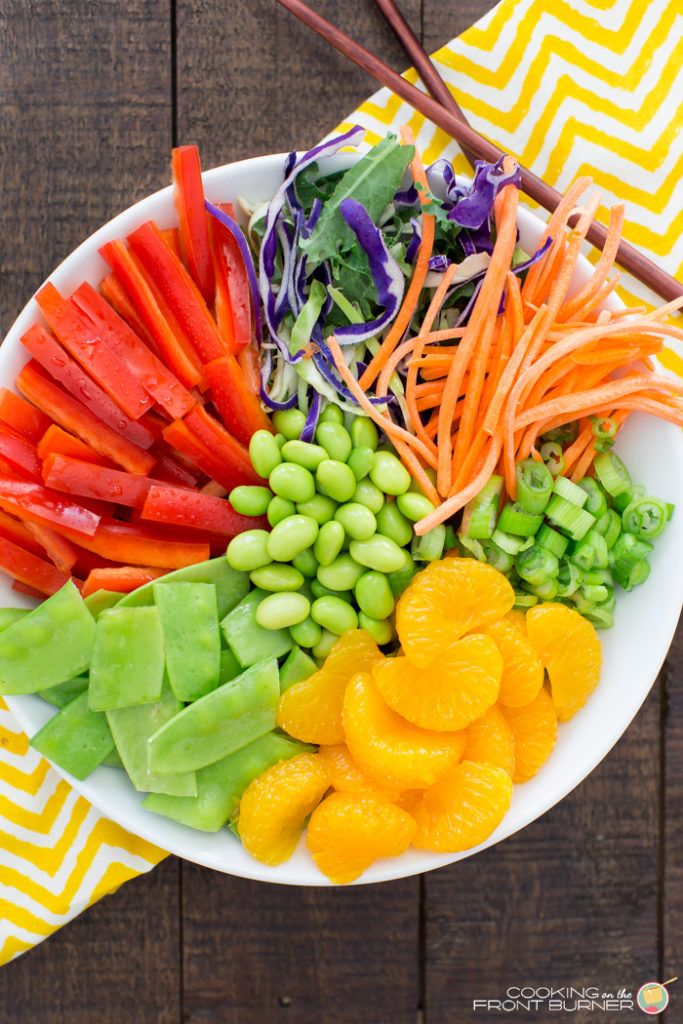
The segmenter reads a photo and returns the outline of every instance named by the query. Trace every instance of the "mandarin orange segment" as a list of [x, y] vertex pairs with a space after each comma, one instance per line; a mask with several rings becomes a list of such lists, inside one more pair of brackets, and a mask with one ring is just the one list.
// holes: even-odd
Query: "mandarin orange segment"
[[460, 852], [484, 842], [501, 822], [510, 805], [512, 794], [512, 783], [508, 774], [502, 768], [467, 760], [458, 765], [427, 791], [413, 812], [417, 825], [413, 846], [437, 852]]
[[491, 566], [473, 559], [449, 558], [431, 563], [415, 577], [399, 600], [396, 615], [397, 630], [405, 654], [417, 667], [426, 667], [448, 646], [468, 632], [477, 630], [498, 620], [512, 608], [514, 601], [514, 591], [506, 577]]
[[393, 801], [399, 796], [401, 791], [398, 787], [382, 787], [363, 772], [354, 760], [346, 744], [337, 744], [320, 747], [318, 752], [327, 767], [332, 787], [336, 790], [345, 792], [366, 793]]
[[522, 706], [533, 700], [543, 685], [544, 670], [540, 660], [528, 638], [523, 613], [513, 610], [497, 622], [486, 627], [485, 633], [492, 638], [502, 655], [504, 664], [498, 700], [503, 704], [509, 706]]
[[321, 800], [329, 785], [328, 769], [318, 754], [303, 753], [276, 764], [250, 783], [240, 799], [238, 832], [246, 850], [259, 861], [272, 866], [277, 865], [288, 859], [295, 849], [305, 820]]
[[558, 603], [542, 603], [527, 611], [526, 621], [529, 639], [549, 675], [553, 703], [560, 721], [567, 721], [583, 706], [599, 682], [601, 665], [601, 646], [594, 625], [575, 610]]
[[372, 637], [365, 630], [357, 629], [348, 631], [342, 635], [330, 652], [321, 668], [306, 679], [289, 687], [281, 696], [277, 712], [277, 724], [290, 735], [303, 741], [318, 744], [337, 744], [343, 742], [342, 709], [345, 688], [350, 678], [358, 672], [370, 671], [373, 665], [383, 657]]
[[549, 693], [544, 686], [532, 702], [522, 708], [503, 707], [504, 715], [512, 731], [514, 739], [515, 765], [512, 779], [514, 783], [522, 783], [533, 777], [548, 758], [556, 742], [557, 736], [557, 716]]
[[491, 764], [502, 769], [512, 778], [515, 765], [515, 755], [514, 738], [512, 730], [499, 706], [495, 705], [467, 727], [466, 734], [466, 742], [463, 760]]
[[335, 792], [324, 800], [314, 811], [308, 824], [306, 843], [320, 871], [334, 883], [343, 884], [355, 880], [378, 858], [399, 856], [406, 851], [416, 831], [416, 823], [410, 814], [386, 800], [364, 793], [351, 793]]
[[465, 728], [497, 700], [503, 669], [503, 659], [494, 641], [486, 635], [469, 634], [447, 647], [425, 673], [404, 656], [385, 659], [374, 666], [373, 674], [377, 687], [386, 703], [396, 712], [411, 722], [424, 728], [440, 731], [454, 731]]
[[352, 755], [362, 769], [383, 786], [397, 786], [401, 789], [429, 787], [461, 758], [464, 747], [464, 732], [439, 732], [422, 729], [397, 714], [383, 700], [371, 675], [367, 673], [359, 673], [349, 682], [344, 698], [343, 720], [347, 744]]

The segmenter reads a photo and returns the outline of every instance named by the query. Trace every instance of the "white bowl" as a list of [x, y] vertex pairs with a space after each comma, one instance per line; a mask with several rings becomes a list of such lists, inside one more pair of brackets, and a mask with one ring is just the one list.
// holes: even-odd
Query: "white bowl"
[[[399, 858], [377, 861], [358, 881], [362, 883], [385, 881], [440, 867], [471, 855], [510, 836], [543, 814], [589, 775], [627, 728], [653, 685], [672, 639], [683, 601], [683, 575], [677, 568], [683, 564], [683, 434], [674, 426], [641, 414], [632, 414], [620, 435], [615, 449], [624, 457], [635, 482], [644, 484], [649, 492], [677, 505], [677, 512], [656, 544], [649, 579], [634, 591], [618, 595], [614, 628], [600, 633], [604, 657], [601, 683], [584, 708], [559, 729], [558, 742], [549, 760], [531, 781], [515, 787], [511, 807], [502, 823], [484, 844], [459, 854], [439, 855], [412, 849]], [[301, 841], [293, 858], [279, 867], [269, 868], [252, 859], [228, 830], [208, 835], [142, 809], [143, 795], [136, 792], [122, 771], [101, 766], [83, 782], [54, 767], [104, 815], [149, 841], [188, 860], [237, 876], [287, 884], [330, 885], [317, 869]], [[85, 279], [96, 286], [109, 269], [97, 252], [106, 241], [124, 237], [145, 220], [154, 219], [162, 229], [176, 224], [171, 187], [138, 202], [101, 228], [69, 256], [50, 276], [57, 289], [68, 294]], [[285, 157], [273, 154], [210, 170], [203, 176], [207, 197], [214, 202], [234, 200], [241, 195], [257, 200], [270, 198], [280, 181]], [[19, 338], [40, 315], [35, 300], [31, 299], [12, 327], [0, 351], [0, 384], [10, 387], [26, 358]], [[31, 737], [55, 711], [37, 696], [5, 698], [24, 729]], [[544, 223], [523, 208], [519, 213], [520, 245], [533, 253]], [[0, 578], [0, 606], [22, 603], [5, 578]], [[582, 257], [574, 277], [573, 286], [579, 288], [593, 270]], [[333, 169], [348, 165], [355, 157], [347, 154], [334, 158]], [[619, 309], [621, 302], [612, 297], [609, 306]]]

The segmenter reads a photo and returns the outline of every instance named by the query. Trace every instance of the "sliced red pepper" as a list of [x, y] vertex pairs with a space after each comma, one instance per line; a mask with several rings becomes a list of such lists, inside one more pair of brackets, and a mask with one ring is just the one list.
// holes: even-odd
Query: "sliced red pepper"
[[141, 383], [107, 344], [103, 344], [100, 332], [78, 309], [74, 303], [61, 297], [55, 286], [49, 282], [36, 294], [36, 300], [49, 325], [67, 350], [110, 397], [118, 408], [123, 410], [131, 419], [136, 420], [153, 404], [153, 398], [145, 390]]
[[264, 482], [253, 469], [247, 448], [234, 438], [218, 420], [214, 417], [203, 407], [198, 406], [183, 420], [204, 446], [217, 455], [227, 464], [232, 465], [254, 483], [263, 484]]
[[245, 265], [238, 243], [233, 234], [217, 219], [211, 217], [212, 244], [215, 263], [216, 285], [216, 312], [219, 329], [232, 354], [250, 342], [252, 333], [251, 294]]
[[180, 243], [180, 233], [178, 228], [172, 228], [168, 229], [162, 229], [160, 232], [166, 244], [178, 259], [182, 261], [182, 255]]
[[110, 460], [96, 453], [92, 448], [77, 437], [68, 433], [54, 423], [45, 433], [38, 443], [36, 450], [39, 458], [43, 460], [51, 453], [65, 455], [98, 465], [113, 467], [114, 463]]
[[51, 425], [53, 420], [19, 396], [3, 387], [0, 391], [0, 420], [10, 426], [18, 433], [34, 442], [38, 442]]
[[214, 402], [228, 430], [243, 444], [248, 445], [252, 435], [261, 428], [273, 432], [271, 421], [261, 407], [258, 395], [248, 389], [244, 375], [235, 356], [226, 356], [205, 364], [205, 372], [209, 381]]
[[158, 431], [151, 430], [145, 418], [135, 421], [116, 405], [109, 396], [60, 345], [56, 338], [38, 324], [33, 324], [21, 339], [22, 343], [52, 379], [56, 380], [77, 400], [87, 407], [96, 418], [132, 443], [142, 448], [149, 448], [158, 435]]
[[0, 509], [0, 538], [11, 541], [28, 550], [38, 555], [44, 555], [44, 548], [36, 539], [29, 529], [27, 525]]
[[51, 564], [5, 538], [0, 546], [0, 570], [6, 573], [22, 584], [39, 593], [41, 597], [52, 595], [68, 581], [69, 576]]
[[151, 582], [166, 573], [169, 569], [132, 566], [124, 566], [112, 568], [96, 568], [90, 571], [80, 592], [84, 598], [98, 590], [105, 590], [118, 593], [128, 593], [147, 583]]
[[217, 327], [199, 290], [181, 262], [176, 258], [165, 243], [157, 227], [148, 221], [127, 237], [133, 251], [147, 271], [157, 284], [161, 292], [203, 364], [226, 353], [226, 348]]
[[100, 293], [118, 314], [145, 343], [155, 355], [159, 356], [159, 350], [154, 338], [141, 318], [129, 296], [116, 274], [112, 270], [99, 284]]
[[199, 473], [196, 475], [170, 455], [166, 453], [162, 453], [155, 449], [155, 453], [158, 457], [154, 470], [155, 476], [162, 481], [183, 487], [195, 487], [198, 479]]
[[229, 492], [233, 487], [246, 483], [254, 483], [254, 475], [247, 475], [240, 466], [224, 462], [221, 457], [203, 444], [190, 429], [184, 421], [175, 421], [164, 430], [164, 437], [172, 447], [182, 454], [190, 458], [205, 474], [219, 483]]
[[[20, 581], [15, 579], [12, 585], [12, 590], [25, 595], [42, 602], [45, 598], [45, 595], [40, 591]], [[79, 580], [73, 579], [74, 584], [78, 587], [79, 585]]]
[[102, 520], [95, 536], [84, 539], [73, 538], [83, 547], [110, 560], [124, 564], [175, 569], [207, 560], [210, 556], [210, 547], [208, 543], [160, 538], [154, 530], [134, 524], [120, 522], [113, 520]]
[[15, 515], [25, 522], [31, 522], [50, 527], [62, 533], [67, 529], [73, 534], [78, 544], [94, 535], [100, 523], [100, 517], [87, 509], [66, 499], [64, 495], [35, 482], [3, 474], [0, 478], [0, 506], [11, 515]]
[[39, 482], [42, 482], [41, 469], [41, 461], [38, 455], [36, 447], [31, 441], [0, 424], [0, 455], [11, 468], [13, 472], [18, 472], [22, 475]]
[[152, 485], [149, 490], [142, 511], [142, 519], [188, 527], [201, 529], [220, 534], [227, 538], [234, 537], [239, 533], [252, 528], [267, 528], [267, 519], [263, 517], [249, 517], [238, 514], [226, 499], [212, 496], [194, 491]]
[[65, 392], [47, 376], [38, 364], [33, 359], [21, 369], [16, 379], [17, 388], [31, 401], [66, 430], [77, 435], [98, 453], [107, 457], [130, 472], [142, 474], [148, 474], [155, 462], [154, 456], [128, 441], [95, 417], [88, 409]]
[[213, 263], [198, 148], [192, 144], [172, 149], [171, 167], [175, 189], [175, 205], [178, 216], [180, 247], [184, 263], [209, 308], [213, 305], [215, 284]]
[[150, 487], [159, 481], [148, 477], [123, 472], [117, 469], [111, 469], [57, 454], [50, 454], [43, 463], [43, 478], [46, 485], [58, 491], [80, 496], [111, 501], [117, 504], [141, 509]]
[[78, 555], [74, 546], [64, 537], [47, 527], [34, 523], [28, 523], [27, 527], [32, 534], [45, 550], [53, 564], [64, 573], [70, 573], [77, 560]]

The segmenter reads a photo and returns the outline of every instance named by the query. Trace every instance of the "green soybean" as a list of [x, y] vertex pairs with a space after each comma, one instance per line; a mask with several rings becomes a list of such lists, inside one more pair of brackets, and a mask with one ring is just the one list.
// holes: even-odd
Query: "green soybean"
[[[356, 479], [351, 469], [342, 461], [331, 459], [321, 461], [316, 473], [316, 479], [323, 489], [325, 494], [337, 501], [342, 502], [348, 501], [354, 494], [357, 484]], [[304, 498], [299, 500], [308, 500]]]
[[342, 424], [344, 419], [342, 411], [337, 405], [330, 403], [325, 408], [320, 416], [320, 422], [330, 422]]
[[253, 466], [258, 475], [267, 479], [272, 471], [282, 460], [279, 447], [275, 438], [269, 431], [261, 429], [255, 432], [250, 439], [249, 448], [249, 455]]
[[418, 570], [416, 563], [409, 551], [405, 551], [406, 561], [402, 568], [388, 574], [387, 578], [394, 597], [398, 599], [407, 587]]
[[373, 465], [374, 453], [370, 447], [358, 447], [353, 448], [347, 460], [347, 464], [354, 474], [357, 482], [367, 477]]
[[295, 502], [302, 502], [310, 500], [315, 495], [315, 481], [309, 470], [297, 464], [288, 462], [283, 462], [270, 473], [269, 484], [274, 493]]
[[250, 577], [251, 581], [255, 587], [271, 592], [290, 591], [298, 590], [304, 584], [304, 577], [302, 573], [291, 565], [279, 563], [271, 563], [266, 566], [251, 572]]
[[403, 547], [411, 543], [414, 533], [413, 527], [407, 518], [400, 512], [396, 502], [386, 502], [377, 515], [377, 532], [394, 540]]
[[267, 550], [270, 556], [269, 561], [288, 562], [314, 543], [318, 533], [318, 525], [312, 518], [295, 514], [278, 523], [267, 536]]
[[318, 445], [298, 440], [285, 441], [287, 442], [283, 445], [282, 452], [283, 458], [288, 461], [300, 465], [309, 470], [315, 470], [321, 461], [327, 457], [326, 450]]
[[322, 632], [322, 628], [309, 616], [302, 621], [290, 627], [290, 633], [294, 641], [299, 647], [312, 648], [321, 641]]
[[268, 488], [259, 486], [241, 485], [232, 489], [229, 495], [229, 501], [235, 511], [242, 515], [249, 516], [259, 516], [265, 514], [272, 498], [272, 493]]
[[340, 597], [349, 603], [352, 601], [352, 590], [337, 590], [330, 588], [324, 586], [318, 579], [313, 579], [310, 584], [310, 589], [314, 598], [319, 598], [325, 596], [331, 596]]
[[286, 518], [296, 513], [296, 507], [293, 501], [277, 495], [271, 498], [267, 511], [267, 517], [270, 525], [273, 527]]
[[339, 522], [331, 521], [321, 526], [314, 545], [314, 554], [320, 566], [327, 566], [335, 560], [342, 549], [345, 535], [343, 526]]
[[407, 491], [411, 482], [411, 476], [396, 456], [389, 452], [383, 451], [377, 451], [374, 455], [372, 468], [370, 472], [370, 477], [373, 483], [386, 494], [399, 495]]
[[385, 503], [384, 494], [368, 479], [363, 479], [357, 483], [354, 492], [352, 496], [352, 500], [365, 506], [371, 510], [376, 516]]
[[318, 426], [316, 432], [316, 442], [324, 448], [330, 459], [346, 462], [352, 450], [352, 443], [350, 435], [342, 424], [330, 422], [321, 422]]
[[356, 416], [350, 427], [351, 438], [354, 446], [359, 447], [367, 447], [374, 451], [377, 449], [378, 441], [378, 433], [377, 428], [373, 421], [367, 417], [363, 416]]
[[245, 572], [250, 572], [268, 564], [273, 559], [268, 553], [267, 544], [270, 536], [267, 531], [254, 529], [242, 532], [231, 540], [226, 551], [226, 557], [229, 565], [234, 569]]
[[367, 540], [361, 541], [355, 540], [351, 542], [349, 550], [351, 557], [360, 564], [384, 573], [397, 571], [405, 565], [406, 559], [406, 552], [391, 539], [380, 534], [376, 534]]
[[355, 597], [361, 612], [376, 619], [386, 619], [394, 609], [394, 598], [386, 576], [382, 573], [375, 570], [372, 570], [363, 574], [358, 580], [355, 587]]
[[361, 610], [358, 615], [358, 626], [369, 633], [379, 646], [390, 643], [394, 636], [394, 629], [390, 619], [377, 619], [367, 615]]
[[338, 636], [334, 633], [326, 629], [322, 629], [320, 639], [313, 647], [311, 652], [314, 656], [321, 661], [325, 659], [336, 644], [338, 640]]
[[256, 610], [256, 622], [265, 629], [275, 630], [296, 625], [308, 617], [311, 607], [310, 603], [304, 595], [294, 592], [282, 592], [271, 594], [263, 599]]
[[273, 418], [273, 424], [278, 432], [284, 435], [287, 440], [291, 440], [298, 439], [305, 424], [306, 420], [304, 413], [297, 409], [281, 410], [274, 413]]
[[341, 553], [330, 564], [318, 566], [317, 579], [324, 587], [334, 591], [343, 591], [353, 589], [364, 570], [349, 553]]
[[310, 548], [306, 548], [292, 559], [292, 565], [305, 577], [311, 579], [315, 577], [317, 572], [318, 564], [313, 552]]
[[350, 502], [339, 506], [334, 517], [337, 523], [341, 524], [346, 534], [352, 539], [365, 540], [372, 536], [377, 531], [377, 522], [375, 516], [365, 505], [357, 502]]
[[299, 502], [296, 507], [297, 513], [309, 516], [317, 521], [320, 526], [334, 518], [334, 514], [337, 508], [337, 503], [330, 497], [320, 494], [315, 494], [309, 501], [303, 502]]
[[349, 630], [357, 628], [358, 624], [358, 617], [353, 607], [339, 597], [324, 596], [314, 601], [310, 608], [311, 616], [318, 624], [339, 636]]
[[287, 439], [282, 433], [275, 433], [274, 437], [279, 450], [281, 451], [282, 448]]
[[398, 495], [396, 502], [399, 510], [405, 517], [413, 522], [416, 522], [434, 511], [434, 506], [428, 498], [422, 494], [414, 492], [408, 492]]

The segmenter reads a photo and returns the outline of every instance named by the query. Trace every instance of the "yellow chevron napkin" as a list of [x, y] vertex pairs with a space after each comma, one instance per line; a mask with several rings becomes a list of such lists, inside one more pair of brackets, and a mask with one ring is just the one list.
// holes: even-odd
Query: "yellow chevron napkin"
[[[436, 65], [475, 127], [561, 190], [577, 175], [590, 174], [604, 197], [599, 216], [606, 221], [609, 204], [622, 199], [628, 204], [624, 236], [678, 277], [683, 259], [683, 133], [677, 134], [683, 112], [683, 9], [679, 0], [561, 0], [503, 0], [485, 18], [435, 54]], [[150, 869], [165, 856], [164, 852], [131, 835], [101, 816], [34, 752], [0, 700], [0, 965], [32, 946], [129, 878]], [[361, 123], [371, 144], [404, 122], [413, 127], [426, 164], [446, 154], [463, 173], [469, 168], [450, 139], [390, 93], [380, 89], [340, 127]], [[621, 291], [626, 303], [659, 301], [625, 274]], [[683, 351], [670, 346], [659, 361], [683, 376]]]

